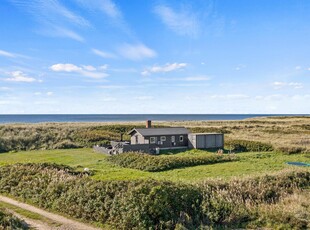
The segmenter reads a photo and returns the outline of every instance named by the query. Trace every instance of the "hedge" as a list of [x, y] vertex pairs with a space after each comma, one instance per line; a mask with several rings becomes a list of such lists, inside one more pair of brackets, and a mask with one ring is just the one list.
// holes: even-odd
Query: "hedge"
[[234, 228], [243, 225], [249, 221], [260, 217], [255, 213], [251, 213], [251, 208], [263, 203], [270, 204], [275, 204], [283, 197], [310, 186], [310, 172], [306, 170], [297, 170], [285, 171], [278, 174], [242, 179], [236, 179], [228, 182], [218, 181], [208, 181], [197, 184], [185, 184], [162, 181], [148, 180], [126, 181], [99, 181], [90, 179], [86, 174], [75, 172], [72, 168], [48, 164], [16, 164], [18, 165], [0, 167], [0, 193], [9, 194], [23, 199], [40, 207], [88, 221], [94, 221], [109, 225], [117, 229], [173, 229], [177, 228], [182, 229], [195, 229], [206, 226]]
[[140, 153], [136, 153], [125, 153], [117, 155], [111, 156], [108, 159], [108, 161], [119, 166], [127, 168], [131, 168], [145, 171], [154, 172], [163, 171], [172, 169], [192, 166], [212, 164], [223, 162], [233, 161], [239, 159], [235, 156], [226, 155], [200, 156], [156, 156]]
[[225, 148], [233, 151], [242, 152], [246, 152], [248, 151], [255, 152], [264, 151], [262, 152], [272, 151], [274, 150], [273, 146], [270, 144], [257, 141], [241, 140], [229, 140], [225, 141]]

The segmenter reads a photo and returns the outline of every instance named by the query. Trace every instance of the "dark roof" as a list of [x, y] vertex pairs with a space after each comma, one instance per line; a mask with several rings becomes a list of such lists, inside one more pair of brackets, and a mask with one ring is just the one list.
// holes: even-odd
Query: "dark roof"
[[136, 128], [130, 131], [129, 134], [130, 134], [135, 131], [139, 133], [143, 136], [149, 136], [166, 135], [178, 135], [187, 134], [189, 133], [188, 129], [187, 129], [183, 127], [170, 127], [166, 128]]

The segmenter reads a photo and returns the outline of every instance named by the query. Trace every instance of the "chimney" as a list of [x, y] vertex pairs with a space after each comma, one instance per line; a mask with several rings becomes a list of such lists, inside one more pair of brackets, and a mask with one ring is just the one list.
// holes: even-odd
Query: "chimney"
[[147, 120], [146, 123], [146, 128], [151, 128], [152, 127], [152, 123], [151, 120]]

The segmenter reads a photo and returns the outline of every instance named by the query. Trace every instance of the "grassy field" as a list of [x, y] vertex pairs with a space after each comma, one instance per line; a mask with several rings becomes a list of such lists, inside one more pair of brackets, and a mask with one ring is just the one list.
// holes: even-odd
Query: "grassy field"
[[[123, 168], [113, 165], [106, 161], [107, 156], [93, 152], [93, 149], [71, 149], [67, 150], [54, 150], [28, 151], [12, 153], [4, 153], [0, 154], [0, 165], [4, 165], [18, 163], [37, 163], [48, 162], [68, 165], [82, 170], [87, 167], [95, 172], [93, 178], [101, 180], [126, 180], [151, 178], [155, 179], [188, 182], [196, 182], [211, 178], [219, 178], [228, 179], [234, 177], [253, 175], [258, 175], [262, 173], [273, 172], [288, 168], [293, 168], [298, 166], [291, 166], [286, 164], [286, 162], [294, 161], [310, 163], [310, 157], [306, 154], [295, 154], [289, 155], [275, 152], [261, 153], [243, 153], [235, 154], [239, 157], [238, 161], [213, 164], [214, 165], [204, 165], [171, 170], [160, 172], [145, 172], [138, 170]], [[175, 154], [180, 156], [197, 155], [195, 156], [212, 155], [213, 153], [200, 150], [191, 150]], [[158, 156], [160, 157], [167, 157], [166, 156]]]
[[[107, 143], [112, 140], [120, 140], [122, 133], [124, 140], [129, 140], [129, 135], [126, 135], [128, 131], [135, 127], [145, 127], [145, 122], [130, 122], [108, 123], [49, 123], [27, 124], [0, 124], [0, 152], [20, 151], [46, 149], [56, 149], [86, 147], [92, 147], [93, 145]], [[272, 145], [276, 149], [285, 152], [306, 153], [310, 153], [310, 116], [302, 117], [277, 117], [255, 118], [236, 121], [188, 121], [160, 122], [154, 121], [153, 125], [157, 127], [162, 126], [185, 126], [192, 132], [214, 132], [225, 133], [225, 140], [240, 140], [257, 141]]]

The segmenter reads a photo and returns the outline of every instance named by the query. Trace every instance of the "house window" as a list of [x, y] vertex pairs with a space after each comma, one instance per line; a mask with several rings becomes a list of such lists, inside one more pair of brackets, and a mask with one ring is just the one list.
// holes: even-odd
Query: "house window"
[[161, 136], [160, 138], [161, 142], [167, 141], [166, 140], [166, 136]]
[[175, 142], [175, 136], [171, 136], [171, 141], [172, 143]]
[[182, 142], [183, 142], [183, 136], [179, 136], [179, 141]]
[[156, 137], [150, 137], [150, 142], [151, 144], [155, 144], [156, 142]]

